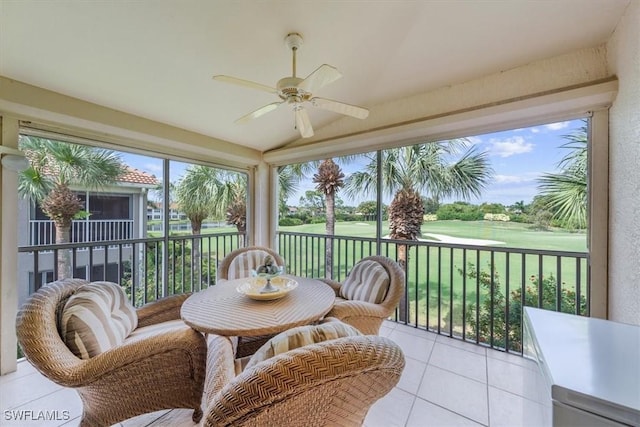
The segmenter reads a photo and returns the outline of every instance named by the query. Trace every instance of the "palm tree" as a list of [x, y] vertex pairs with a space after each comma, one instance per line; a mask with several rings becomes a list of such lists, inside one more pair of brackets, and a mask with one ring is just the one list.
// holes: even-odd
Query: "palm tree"
[[[423, 220], [424, 209], [421, 195], [438, 199], [445, 197], [456, 196], [466, 198], [479, 195], [493, 173], [485, 152], [479, 153], [473, 147], [469, 149], [469, 141], [465, 139], [457, 139], [436, 143], [425, 143], [382, 151], [382, 187], [393, 199], [389, 207], [389, 226], [391, 239], [406, 240], [417, 240], [421, 235], [421, 227]], [[368, 160], [363, 169], [350, 175], [345, 186], [347, 193], [352, 197], [374, 193], [377, 185], [377, 159], [375, 153], [364, 155]], [[398, 249], [398, 261], [406, 266], [406, 246], [400, 245]]]
[[226, 215], [226, 223], [236, 226], [237, 232], [244, 234], [246, 231], [246, 219], [247, 179], [246, 175], [237, 173], [223, 173], [222, 181], [223, 185], [219, 192], [218, 202], [215, 209], [216, 214], [224, 210]]
[[187, 170], [185, 174], [175, 186], [175, 196], [180, 209], [190, 220], [192, 235], [200, 235], [203, 221], [209, 217], [226, 217], [229, 224], [235, 225], [239, 232], [244, 232], [246, 228], [246, 175], [199, 165], [192, 165]]
[[560, 147], [571, 150], [559, 163], [558, 167], [563, 170], [558, 173], [546, 173], [539, 179], [541, 194], [548, 197], [548, 205], [554, 213], [554, 217], [562, 222], [568, 227], [585, 228], [587, 223], [587, 147], [588, 141], [587, 122], [572, 134], [563, 136], [569, 141]]
[[521, 214], [525, 213], [526, 206], [523, 199], [514, 203], [511, 207], [515, 212], [515, 213], [519, 213]]
[[200, 165], [191, 165], [175, 186], [176, 201], [181, 211], [186, 215], [190, 222], [193, 237], [192, 244], [192, 271], [198, 282], [201, 269], [200, 268], [200, 237], [203, 221], [209, 217], [226, 217], [228, 223], [235, 225], [239, 232], [243, 233], [246, 229], [246, 175]]
[[[176, 202], [180, 209], [189, 219], [193, 235], [200, 235], [203, 221], [210, 216], [212, 216], [216, 210], [216, 204], [219, 191], [223, 184], [220, 178], [220, 170], [206, 166], [196, 165], [191, 165], [187, 169], [184, 175], [177, 183], [175, 187], [175, 194]], [[196, 250], [194, 243], [194, 251]]]
[[[331, 159], [325, 159], [318, 167], [318, 171], [313, 177], [313, 182], [317, 184], [315, 188], [325, 196], [326, 220], [326, 236], [332, 236], [335, 234], [335, 197], [338, 190], [344, 186], [344, 174], [339, 166]], [[329, 237], [325, 249], [325, 273], [328, 278], [333, 278], [332, 270], [333, 260], [332, 256], [333, 250], [333, 238]]]
[[278, 169], [279, 197], [280, 214], [282, 215], [284, 210], [286, 207], [286, 202], [289, 197], [295, 193], [301, 180], [305, 178], [314, 168], [315, 162], [308, 162], [306, 163], [302, 163], [279, 166]]
[[[28, 136], [20, 136], [20, 146], [30, 163], [30, 167], [19, 175], [19, 193], [24, 197], [29, 197], [40, 205], [43, 211], [54, 223], [57, 244], [69, 243], [71, 221], [81, 213], [84, 207], [82, 201], [69, 189], [71, 185], [95, 189], [114, 183], [126, 170], [119, 157], [113, 151]], [[62, 250], [58, 258], [58, 280], [72, 276], [68, 251]]]

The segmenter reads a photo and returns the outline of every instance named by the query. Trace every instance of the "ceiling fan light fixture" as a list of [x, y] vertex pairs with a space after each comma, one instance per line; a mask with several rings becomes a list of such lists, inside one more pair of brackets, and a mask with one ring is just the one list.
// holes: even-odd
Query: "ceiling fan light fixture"
[[296, 53], [303, 43], [302, 36], [295, 31], [286, 35], [285, 44], [292, 53], [292, 76], [281, 78], [277, 83], [275, 88], [258, 83], [234, 77], [222, 75], [214, 75], [214, 79], [222, 82], [229, 83], [277, 94], [282, 101], [266, 105], [240, 118], [236, 122], [243, 123], [261, 116], [275, 109], [282, 103], [293, 104], [297, 128], [303, 138], [313, 136], [313, 131], [307, 111], [303, 108], [303, 103], [308, 102], [315, 107], [361, 119], [367, 118], [369, 110], [365, 108], [330, 99], [313, 97], [313, 92], [330, 83], [342, 77], [341, 73], [334, 67], [327, 64], [321, 65], [304, 79], [297, 77], [296, 72]]

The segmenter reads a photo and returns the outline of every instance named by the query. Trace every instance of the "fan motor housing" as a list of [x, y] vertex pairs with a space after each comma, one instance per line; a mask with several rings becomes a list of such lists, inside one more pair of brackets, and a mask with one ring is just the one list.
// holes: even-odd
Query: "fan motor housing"
[[289, 100], [293, 97], [298, 98], [298, 102], [305, 99], [306, 92], [298, 88], [298, 86], [304, 79], [296, 77], [286, 77], [279, 80], [277, 84], [277, 88], [278, 94], [282, 100]]

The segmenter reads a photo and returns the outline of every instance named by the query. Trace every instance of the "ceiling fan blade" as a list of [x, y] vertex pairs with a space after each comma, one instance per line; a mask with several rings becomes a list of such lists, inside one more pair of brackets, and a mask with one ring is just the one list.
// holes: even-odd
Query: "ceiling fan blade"
[[298, 86], [299, 89], [312, 93], [324, 86], [342, 77], [342, 74], [334, 67], [324, 63], [304, 79]]
[[303, 108], [299, 106], [294, 109], [295, 113], [296, 125], [300, 133], [303, 138], [307, 138], [313, 136], [314, 134], [307, 111]]
[[365, 108], [329, 99], [323, 98], [314, 97], [310, 101], [314, 106], [331, 111], [361, 119], [367, 118], [369, 114], [369, 110]]
[[237, 123], [245, 123], [255, 118], [257, 118], [269, 112], [274, 110], [285, 102], [281, 101], [279, 102], [275, 102], [264, 106], [240, 118], [235, 121]]
[[222, 82], [229, 83], [237, 85], [255, 89], [260, 90], [271, 93], [277, 93], [277, 89], [272, 87], [251, 81], [238, 78], [230, 76], [222, 75], [215, 75], [212, 79]]

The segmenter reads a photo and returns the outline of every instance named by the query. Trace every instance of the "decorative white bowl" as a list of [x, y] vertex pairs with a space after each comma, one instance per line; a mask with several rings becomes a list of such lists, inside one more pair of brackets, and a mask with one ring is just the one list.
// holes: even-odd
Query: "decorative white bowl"
[[249, 279], [236, 288], [237, 292], [245, 295], [254, 300], [275, 300], [283, 297], [298, 286], [298, 282], [286, 277], [278, 276], [270, 279], [271, 285], [278, 290], [271, 292], [264, 292], [262, 291], [267, 282], [265, 278], [258, 277]]

